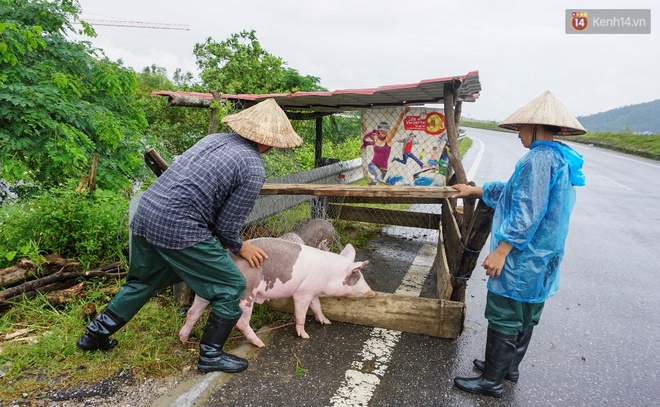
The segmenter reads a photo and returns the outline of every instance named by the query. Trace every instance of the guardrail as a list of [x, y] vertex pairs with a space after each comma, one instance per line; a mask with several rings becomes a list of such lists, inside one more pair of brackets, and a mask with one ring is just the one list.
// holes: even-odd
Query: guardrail
[[[357, 158], [352, 160], [340, 162], [283, 177], [268, 180], [267, 184], [350, 184], [363, 178], [361, 158]], [[249, 224], [262, 220], [274, 215], [295, 207], [306, 202], [311, 202], [318, 198], [310, 196], [296, 195], [261, 195], [257, 200], [253, 209], [246, 223]]]

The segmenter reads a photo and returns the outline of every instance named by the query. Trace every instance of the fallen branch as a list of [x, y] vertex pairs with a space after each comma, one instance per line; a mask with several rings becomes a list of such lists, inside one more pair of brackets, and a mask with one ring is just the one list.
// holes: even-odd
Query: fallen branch
[[73, 259], [66, 259], [57, 254], [52, 254], [45, 257], [45, 261], [38, 267], [34, 261], [25, 258], [20, 260], [13, 266], [0, 270], [0, 287], [7, 287], [28, 279], [41, 277], [53, 274], [59, 271], [79, 271], [82, 265]]
[[80, 277], [85, 279], [102, 276], [111, 276], [118, 277], [126, 274], [121, 272], [122, 267], [120, 262], [115, 262], [96, 269], [83, 272], [67, 272], [59, 271], [51, 275], [27, 282], [0, 292], [0, 303], [4, 302], [7, 299], [24, 293], [30, 291], [37, 291], [39, 288], [55, 282], [78, 278]]
[[32, 275], [34, 275], [36, 270], [36, 265], [33, 261], [26, 259], [20, 259], [16, 265], [0, 270], [0, 287], [9, 286], [17, 283], [24, 280]]
[[73, 278], [66, 280], [57, 282], [40, 287], [34, 290], [26, 291], [16, 295], [4, 299], [4, 303], [1, 299], [0, 302], [0, 307], [8, 303], [15, 302], [19, 301], [23, 299], [31, 299], [36, 297], [40, 294], [44, 294], [70, 288], [70, 287], [75, 285], [77, 278]]
[[64, 303], [68, 299], [74, 298], [80, 294], [83, 290], [86, 284], [87, 283], [84, 281], [72, 287], [61, 290], [49, 293], [46, 297], [48, 301], [51, 305], [56, 305]]

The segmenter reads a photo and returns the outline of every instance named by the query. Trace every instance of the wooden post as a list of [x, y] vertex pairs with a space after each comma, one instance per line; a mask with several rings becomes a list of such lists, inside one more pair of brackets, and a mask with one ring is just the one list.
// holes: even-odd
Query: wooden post
[[94, 191], [96, 186], [97, 170], [98, 166], [98, 153], [94, 153], [93, 158], [92, 165], [89, 174], [89, 189], [90, 191]]
[[476, 265], [480, 253], [490, 233], [494, 210], [488, 206], [481, 200], [479, 200], [467, 234], [462, 240], [463, 244], [461, 257], [458, 268], [452, 271], [452, 281], [453, 291], [450, 299], [453, 301], [465, 302], [465, 293], [466, 285]]
[[[468, 233], [472, 220], [475, 208], [476, 199], [472, 198], [463, 198], [463, 212], [460, 218], [459, 224], [461, 228], [462, 236], [467, 237]], [[472, 180], [467, 184], [474, 186], [476, 185]]]
[[[208, 134], [212, 134], [217, 132], [219, 125], [218, 119], [219, 107], [214, 107], [210, 109], [209, 125], [209, 129]], [[210, 92], [213, 96], [213, 100], [219, 103], [221, 98], [219, 90], [211, 90]]]
[[144, 153], [144, 160], [147, 165], [158, 178], [169, 166], [156, 151], [152, 147]]
[[460, 123], [462, 112], [462, 101], [458, 101], [455, 103], [454, 120], [454, 121], [456, 129], [460, 128]]
[[460, 87], [461, 81], [459, 78], [455, 78], [451, 83], [444, 83], [444, 110], [446, 121], [447, 132], [449, 147], [448, 157], [456, 176], [456, 181], [463, 184], [467, 182], [466, 174], [461, 161], [458, 143], [458, 133], [455, 120], [454, 109], [455, 98], [454, 97], [454, 91]]
[[317, 117], [315, 120], [315, 136], [316, 134], [315, 143], [315, 168], [321, 167], [322, 152], [323, 124], [323, 117]]
[[[315, 160], [314, 165], [316, 169], [322, 166], [322, 158], [323, 118], [322, 116], [315, 118], [315, 131], [316, 135], [315, 142]], [[310, 216], [312, 219], [323, 218], [326, 211], [326, 205], [327, 199], [320, 197], [314, 197], [311, 203], [311, 212]]]
[[98, 162], [98, 154], [94, 152], [92, 164], [90, 170], [88, 174], [84, 176], [82, 176], [79, 184], [76, 189], [76, 191], [81, 192], [89, 189], [90, 192], [95, 190]]
[[[444, 105], [447, 129], [448, 141], [450, 148], [448, 155], [454, 173], [452, 177], [456, 183], [467, 184], [468, 182], [466, 174], [460, 158], [460, 153], [458, 145], [458, 129], [462, 108], [462, 101], [455, 101], [455, 96], [461, 84], [461, 80], [455, 77], [452, 83], [445, 83], [444, 88]], [[474, 199], [465, 199], [464, 203], [462, 220], [458, 223], [465, 237], [474, 209]]]

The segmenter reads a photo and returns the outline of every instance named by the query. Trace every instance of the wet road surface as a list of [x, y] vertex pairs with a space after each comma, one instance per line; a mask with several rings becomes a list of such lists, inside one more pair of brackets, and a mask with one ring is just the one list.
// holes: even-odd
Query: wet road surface
[[[453, 377], [478, 375], [472, 367], [472, 359], [483, 357], [487, 326], [483, 313], [486, 291], [484, 274], [478, 266], [467, 286], [465, 330], [456, 341], [336, 322], [324, 327], [309, 316], [306, 325], [310, 340], [299, 339], [291, 326], [277, 330], [265, 340], [267, 348], [251, 351], [249, 370], [235, 375], [216, 374], [213, 384], [204, 395], [187, 404], [181, 400], [171, 405], [222, 406], [485, 406], [659, 406], [660, 373], [660, 299], [656, 263], [660, 238], [660, 163], [575, 144], [575, 149], [586, 157], [587, 187], [579, 190], [566, 248], [559, 294], [547, 301], [540, 324], [535, 330], [517, 383], [505, 382], [505, 392], [501, 399], [464, 393], [453, 386]], [[416, 229], [389, 228], [381, 237], [370, 242], [368, 250], [358, 253], [357, 259], [371, 261], [364, 271], [366, 280], [377, 291], [394, 292], [417, 253], [426, 244], [436, 245], [432, 232]], [[479, 139], [487, 150], [474, 179], [478, 184], [495, 179], [506, 180], [515, 162], [524, 152], [515, 136], [473, 129], [469, 135]], [[363, 391], [365, 397], [351, 403], [341, 396], [351, 375], [370, 379], [363, 386], [352, 391]], [[432, 272], [422, 290], [421, 296], [433, 296], [435, 282]], [[372, 343], [391, 343], [389, 350], [369, 348]], [[488, 250], [488, 242], [480, 256], [479, 265]], [[208, 375], [200, 375], [199, 381], [210, 380]], [[474, 159], [474, 152], [469, 152], [465, 160]]]

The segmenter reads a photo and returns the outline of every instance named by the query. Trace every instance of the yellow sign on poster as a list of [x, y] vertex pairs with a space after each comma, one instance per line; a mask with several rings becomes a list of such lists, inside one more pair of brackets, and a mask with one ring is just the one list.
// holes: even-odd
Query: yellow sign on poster
[[362, 116], [362, 143], [361, 150], [364, 176], [373, 184], [435, 186], [445, 186], [448, 166], [446, 124], [443, 110], [421, 107], [383, 108], [365, 110]]

